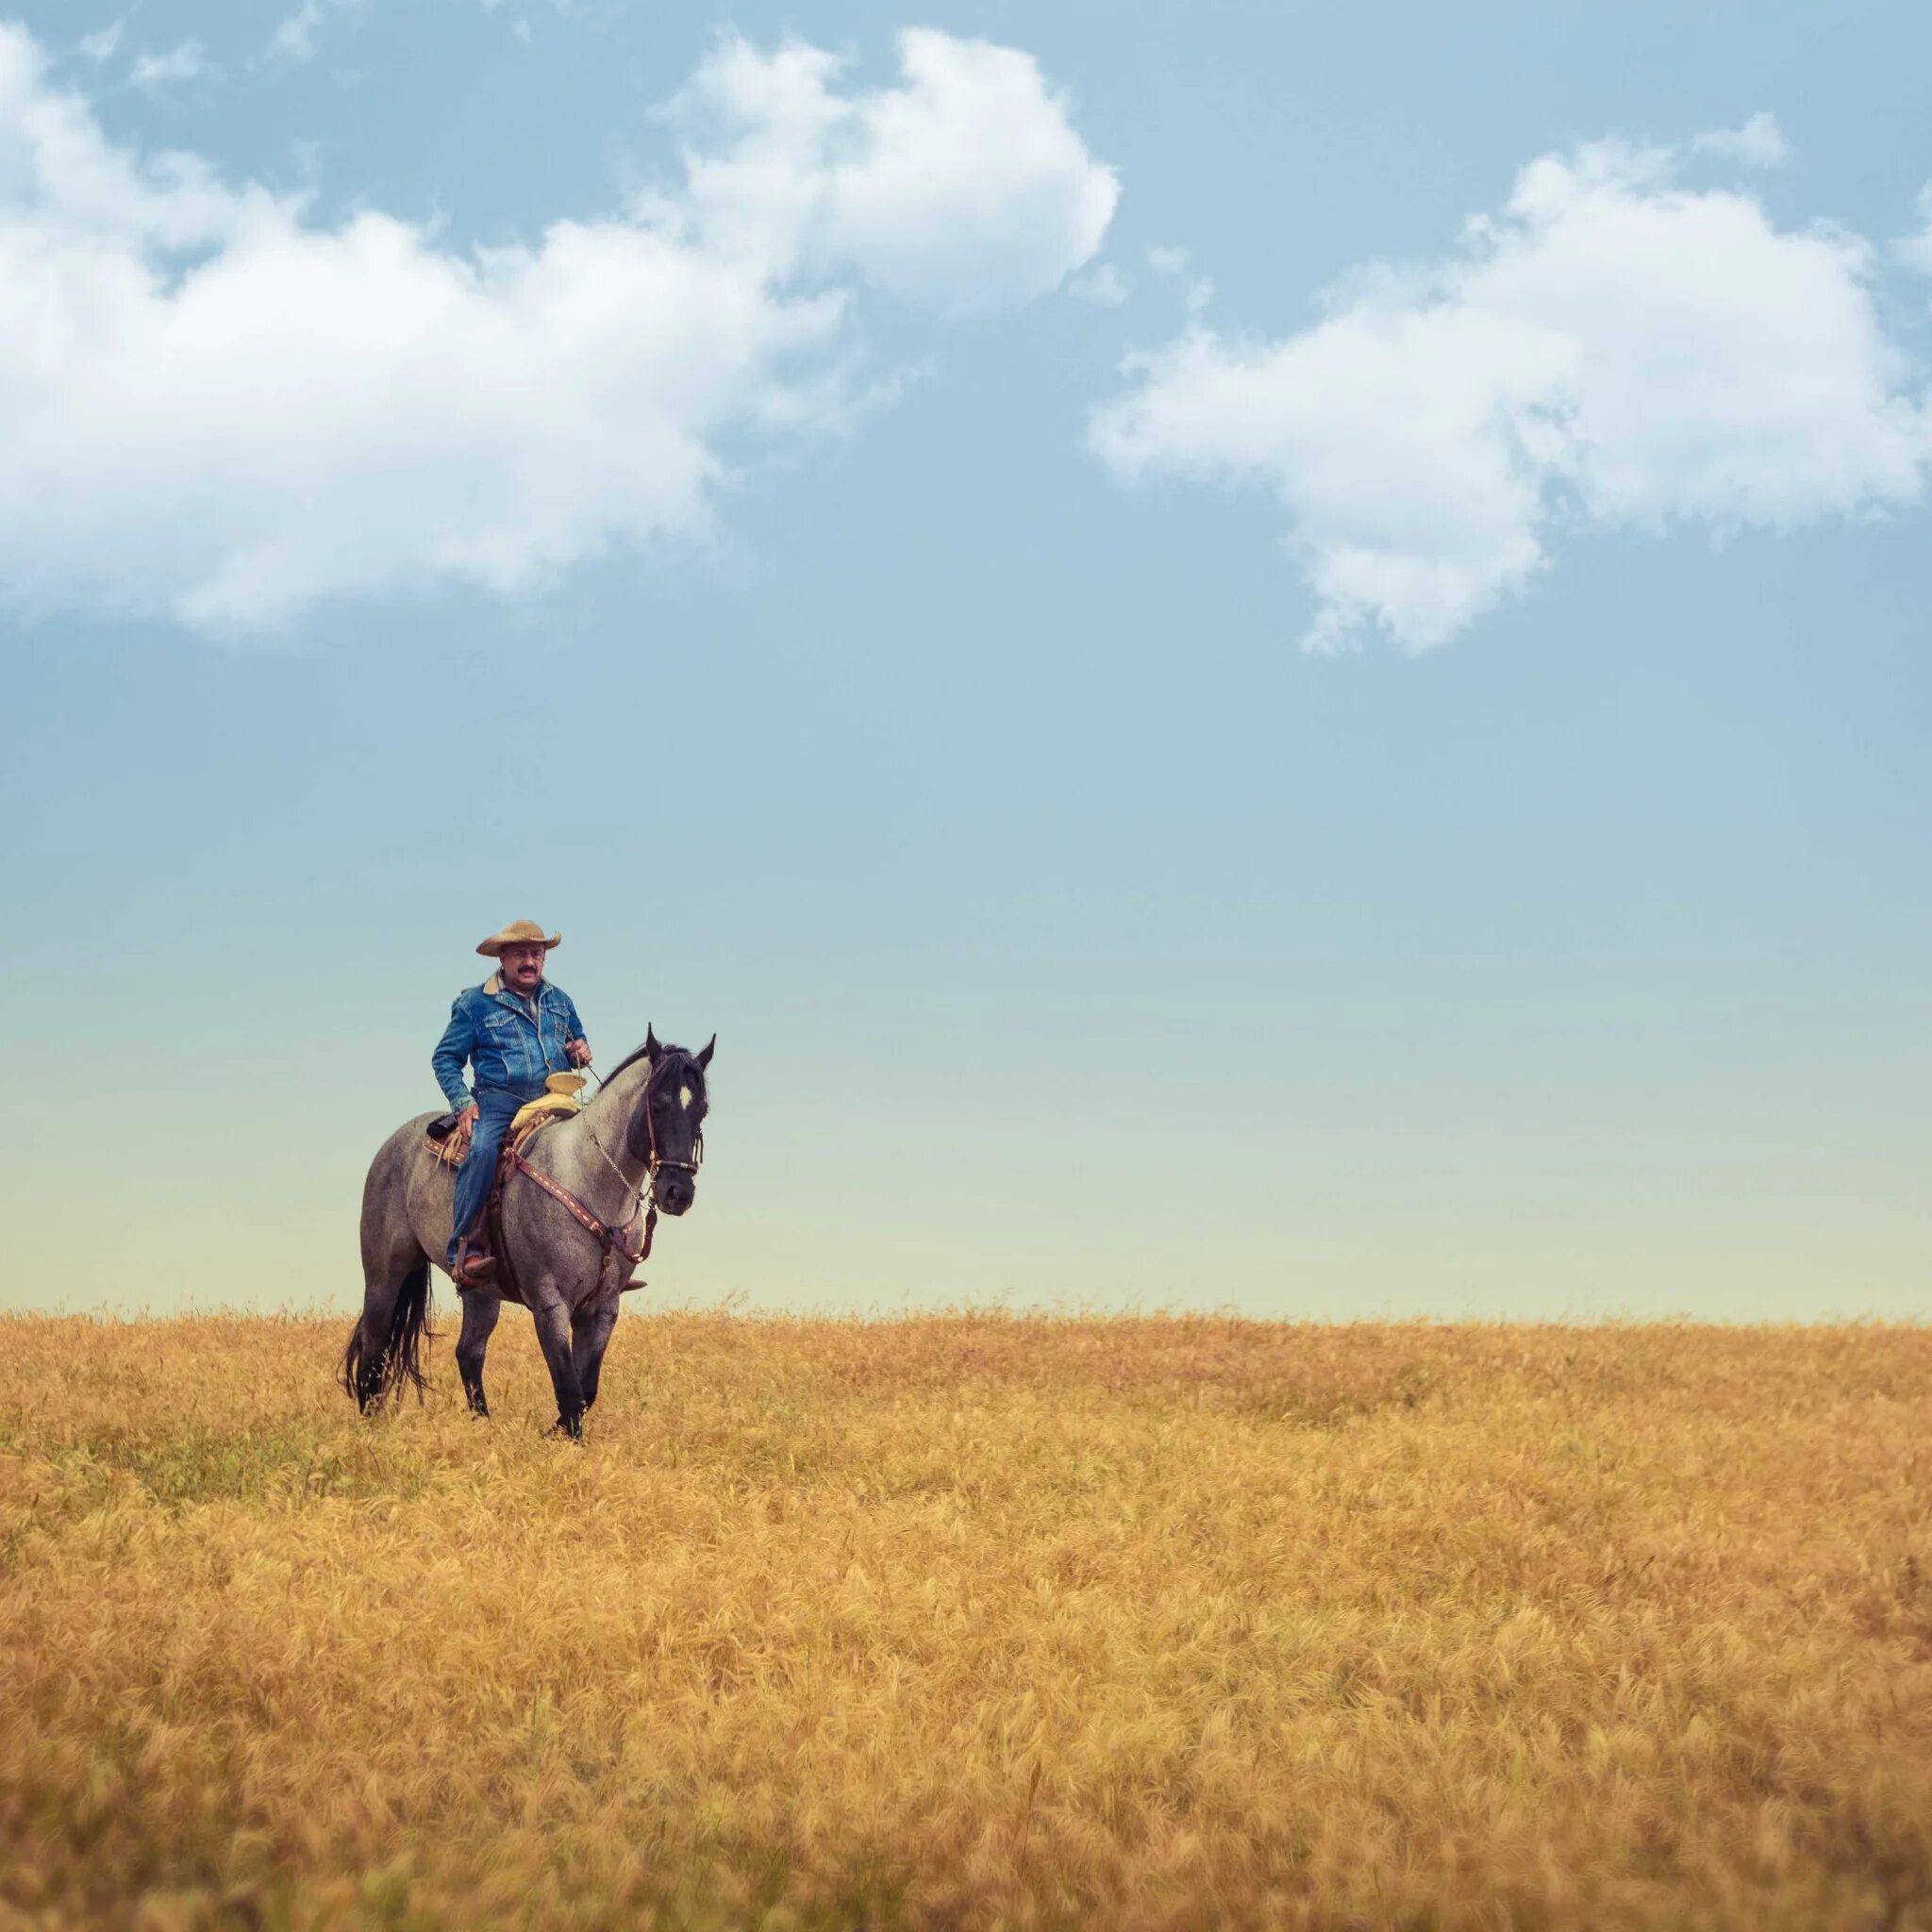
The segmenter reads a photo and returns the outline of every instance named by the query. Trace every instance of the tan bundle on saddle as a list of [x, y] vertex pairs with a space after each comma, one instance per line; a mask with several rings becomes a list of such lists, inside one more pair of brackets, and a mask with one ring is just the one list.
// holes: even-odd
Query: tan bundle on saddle
[[[574, 1115], [581, 1110], [580, 1094], [587, 1082], [577, 1074], [552, 1074], [545, 1078], [545, 1092], [520, 1108], [512, 1119], [504, 1144], [499, 1166], [539, 1128], [555, 1120]], [[425, 1134], [425, 1145], [438, 1160], [453, 1168], [460, 1166], [470, 1150], [470, 1130], [450, 1128], [440, 1138], [432, 1131]]]

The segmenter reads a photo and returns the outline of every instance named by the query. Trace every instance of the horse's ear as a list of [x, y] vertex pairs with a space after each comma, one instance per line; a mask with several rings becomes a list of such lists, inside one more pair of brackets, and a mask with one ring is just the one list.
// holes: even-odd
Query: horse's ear
[[644, 1048], [645, 1054], [654, 1060], [661, 1056], [661, 1048], [656, 1037], [654, 1028], [647, 1024], [647, 1034]]
[[714, 1033], [709, 1041], [695, 1057], [696, 1062], [701, 1069], [708, 1068], [714, 1053], [716, 1042], [716, 1034]]

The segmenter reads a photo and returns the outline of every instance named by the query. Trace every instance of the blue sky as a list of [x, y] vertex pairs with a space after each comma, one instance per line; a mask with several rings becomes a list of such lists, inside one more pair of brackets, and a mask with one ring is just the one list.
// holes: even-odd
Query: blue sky
[[1932, 157], [1922, 108], [1932, 21], [1907, 6], [741, 8], [724, 19], [613, 5], [326, 4], [287, 14], [154, 0], [126, 11], [24, 7], [1, 34], [0, 475], [6, 895], [24, 939], [5, 1048], [31, 1102], [0, 1130], [0, 1306], [351, 1303], [361, 1169], [393, 1122], [436, 1101], [426, 1057], [482, 933], [526, 915], [564, 930], [556, 963], [607, 1063], [644, 1032], [720, 1041], [712, 1151], [697, 1212], [659, 1245], [661, 1292], [757, 1307], [1061, 1302], [1299, 1314], [1928, 1316], [1928, 697]]

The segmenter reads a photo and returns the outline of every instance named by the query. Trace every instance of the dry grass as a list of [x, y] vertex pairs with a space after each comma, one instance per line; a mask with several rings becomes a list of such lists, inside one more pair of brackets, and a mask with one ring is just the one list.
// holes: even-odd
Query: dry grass
[[493, 1348], [494, 1423], [462, 1414], [445, 1341], [430, 1406], [364, 1424], [328, 1382], [345, 1321], [0, 1322], [0, 1926], [672, 1925], [1932, 1926], [1932, 1341], [1926, 1329], [1355, 1327], [948, 1317], [874, 1324], [625, 1316], [585, 1450], [541, 1439], [553, 1409], [524, 1316], [509, 1310]]

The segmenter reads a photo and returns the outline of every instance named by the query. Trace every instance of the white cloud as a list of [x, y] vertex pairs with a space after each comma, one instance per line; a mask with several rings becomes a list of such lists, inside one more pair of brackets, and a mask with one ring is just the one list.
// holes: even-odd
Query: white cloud
[[1119, 196], [1117, 177], [1088, 153], [1030, 55], [1012, 49], [917, 28], [899, 37], [904, 86], [846, 97], [833, 92], [843, 62], [797, 42], [770, 55], [735, 37], [723, 42], [673, 107], [674, 119], [700, 144], [686, 152], [688, 225], [713, 246], [774, 256], [809, 273], [844, 267], [902, 297], [957, 312], [984, 310], [1045, 293], [1097, 253]]
[[307, 63], [316, 53], [316, 36], [325, 17], [321, 0], [303, 0], [303, 5], [280, 23], [271, 39], [267, 50], [269, 58], [291, 64]]
[[133, 85], [148, 91], [155, 91], [205, 76], [212, 72], [199, 42], [191, 40], [182, 42], [165, 54], [141, 57], [134, 63], [130, 76]]
[[271, 38], [264, 56], [270, 62], [285, 66], [306, 64], [316, 57], [320, 33], [331, 13], [341, 14], [359, 10], [368, 0], [302, 0], [302, 5], [280, 22]]
[[1707, 132], [1695, 137], [1690, 144], [1692, 151], [1747, 166], [1767, 169], [1785, 165], [1790, 158], [1790, 146], [1773, 114], [1761, 110], [1754, 114], [1738, 129]]
[[[69, 251], [91, 245], [111, 258], [137, 258], [148, 253], [198, 248], [215, 242], [270, 206], [262, 191], [231, 192], [198, 158], [171, 151], [142, 158], [111, 146], [83, 102], [49, 89], [41, 52], [25, 31], [0, 22], [0, 382], [6, 377], [9, 348], [51, 348], [71, 318], [36, 306], [55, 299], [52, 286], [36, 291], [20, 285], [28, 264], [54, 266]], [[24, 341], [15, 332], [44, 314], [46, 325]]]
[[1067, 284], [1068, 292], [1082, 301], [1103, 308], [1120, 307], [1128, 299], [1129, 287], [1120, 271], [1110, 262], [1098, 262], [1082, 274], [1072, 277]]
[[1918, 209], [1923, 225], [1921, 232], [1901, 243], [1897, 252], [1907, 264], [1932, 275], [1932, 183], [1928, 183], [1921, 192], [1918, 200]]
[[75, 51], [84, 58], [97, 65], [103, 64], [111, 59], [118, 50], [125, 31], [125, 20], [117, 19], [107, 26], [83, 36], [75, 44]]
[[1682, 188], [1671, 151], [1605, 142], [1525, 167], [1503, 213], [1473, 223], [1461, 251], [1431, 270], [1369, 270], [1341, 286], [1323, 321], [1279, 341], [1242, 340], [1195, 325], [1164, 349], [1130, 361], [1131, 385], [1092, 417], [1091, 447], [1122, 480], [1160, 474], [1271, 489], [1288, 515], [1287, 541], [1317, 597], [1309, 645], [1332, 649], [1377, 627], [1410, 651], [1442, 643], [1545, 566], [1549, 535], [1560, 525], [1779, 527], [1918, 499], [1932, 455], [1925, 405], [1907, 394], [1909, 371], [1883, 332], [1869, 289], [1874, 252], [1840, 230], [1780, 230], [1747, 194]]
[[38, 46], [22, 28], [0, 25], [0, 594], [19, 611], [78, 608], [164, 614], [208, 631], [273, 626], [330, 597], [413, 592], [454, 581], [513, 594], [610, 547], [704, 539], [721, 490], [785, 440], [848, 426], [875, 391], [862, 389], [856, 297], [866, 283], [950, 309], [1022, 300], [1061, 280], [1097, 248], [1113, 192], [1025, 56], [930, 34], [906, 38], [902, 84], [868, 92], [837, 90], [838, 65], [811, 49], [723, 46], [692, 86], [732, 123], [722, 149], [692, 142], [681, 188], [608, 220], [558, 222], [527, 247], [461, 251], [419, 225], [371, 210], [332, 227], [312, 224], [302, 202], [227, 181], [189, 155], [136, 155], [110, 143], [86, 104], [55, 89]]

